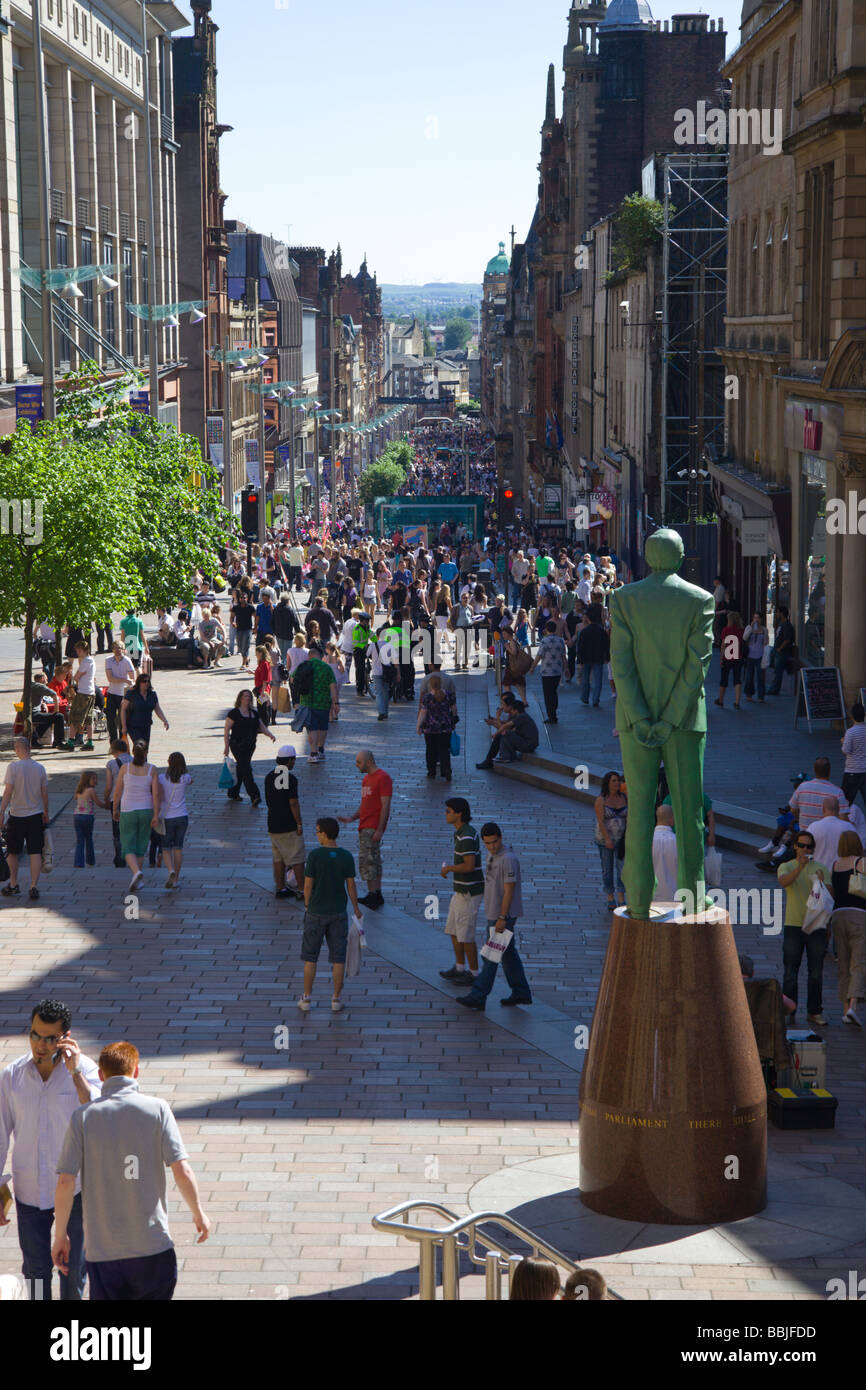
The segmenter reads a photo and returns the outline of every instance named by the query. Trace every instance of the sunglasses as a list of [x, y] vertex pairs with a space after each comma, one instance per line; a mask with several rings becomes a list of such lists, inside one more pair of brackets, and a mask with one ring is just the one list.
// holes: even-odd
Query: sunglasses
[[798, 840], [796, 847], [805, 849], [810, 850], [814, 849], [814, 844], [811, 842], [799, 842]]

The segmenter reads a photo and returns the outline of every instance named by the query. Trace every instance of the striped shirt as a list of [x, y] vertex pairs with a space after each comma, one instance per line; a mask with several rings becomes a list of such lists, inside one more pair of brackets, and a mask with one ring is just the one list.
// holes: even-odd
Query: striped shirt
[[801, 831], [807, 829], [812, 821], [821, 819], [823, 815], [823, 802], [825, 798], [838, 798], [840, 812], [846, 812], [849, 808], [849, 804], [841, 789], [825, 779], [811, 779], [801, 783], [790, 798], [790, 806], [798, 811], [798, 820]]
[[[45, 1210], [53, 1207], [56, 1187], [56, 1167], [71, 1117], [82, 1106], [72, 1077], [64, 1062], [59, 1062], [44, 1082], [30, 1053], [8, 1065], [0, 1075], [0, 1173], [4, 1170], [10, 1141], [14, 1135], [11, 1170], [15, 1197], [22, 1203]], [[94, 1098], [101, 1092], [96, 1062], [81, 1053], [78, 1064]], [[80, 1183], [76, 1183], [76, 1192], [80, 1191]]]
[[470, 856], [475, 856], [474, 867], [467, 871], [456, 871], [453, 876], [454, 891], [479, 897], [484, 891], [484, 875], [481, 865], [481, 855], [480, 838], [477, 830], [468, 822], [455, 831], [454, 842], [455, 862]]

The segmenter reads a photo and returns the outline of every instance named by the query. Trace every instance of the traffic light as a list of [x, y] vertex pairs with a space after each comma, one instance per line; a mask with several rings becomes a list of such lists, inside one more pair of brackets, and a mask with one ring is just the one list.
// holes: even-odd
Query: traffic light
[[241, 521], [243, 534], [247, 538], [258, 538], [258, 490], [249, 488], [242, 493], [241, 504]]
[[510, 524], [514, 519], [514, 510], [515, 502], [513, 489], [507, 482], [502, 489], [502, 494], [501, 519], [504, 524]]

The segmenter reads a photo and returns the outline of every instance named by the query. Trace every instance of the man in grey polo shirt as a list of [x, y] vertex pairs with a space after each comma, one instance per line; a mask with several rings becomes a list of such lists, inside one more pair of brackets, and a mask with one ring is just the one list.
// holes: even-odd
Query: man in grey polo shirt
[[[499, 1002], [506, 1006], [532, 1003], [532, 996], [523, 965], [517, 950], [516, 921], [523, 913], [520, 866], [517, 856], [510, 847], [504, 845], [501, 829], [496, 823], [489, 822], [482, 827], [481, 838], [489, 854], [485, 873], [484, 904], [489, 939], [508, 931], [515, 933], [502, 954], [501, 961], [511, 993]], [[482, 968], [476, 976], [470, 994], [457, 998], [457, 1004], [483, 1012], [497, 973], [498, 963], [482, 956]]]
[[201, 1206], [196, 1182], [168, 1102], [141, 1094], [137, 1085], [139, 1052], [130, 1042], [119, 1042], [104, 1048], [99, 1058], [99, 1076], [104, 1085], [100, 1099], [77, 1110], [71, 1118], [57, 1166], [58, 1178], [55, 1196], [55, 1233], [51, 1256], [61, 1273], [67, 1273], [70, 1246], [67, 1229], [77, 1173], [81, 1172], [84, 1221], [84, 1242], [90, 1282], [90, 1299], [96, 1301], [170, 1301], [177, 1281], [177, 1261], [167, 1222], [165, 1167], [170, 1166], [179, 1190], [191, 1210], [201, 1244], [209, 1235], [210, 1223]]

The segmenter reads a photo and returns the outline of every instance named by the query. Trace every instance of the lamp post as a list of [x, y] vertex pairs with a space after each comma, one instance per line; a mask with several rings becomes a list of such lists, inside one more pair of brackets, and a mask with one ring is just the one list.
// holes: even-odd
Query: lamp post
[[[51, 268], [49, 170], [48, 132], [46, 114], [45, 80], [42, 35], [41, 6], [37, 3], [31, 6], [33, 27], [34, 55], [34, 90], [36, 127], [38, 146], [37, 152], [40, 246], [41, 265], [46, 271]], [[55, 363], [52, 294], [47, 285], [43, 285], [41, 296], [43, 403], [43, 415], [46, 420], [53, 420], [55, 413]]]
[[159, 358], [157, 330], [153, 313], [156, 303], [156, 285], [157, 263], [152, 136], [150, 96], [149, 49], [147, 30], [147, 0], [141, 0], [141, 20], [143, 83], [146, 165], [150, 253], [151, 258], [150, 273], [148, 277], [149, 341], [149, 413], [154, 420], [159, 418]]

